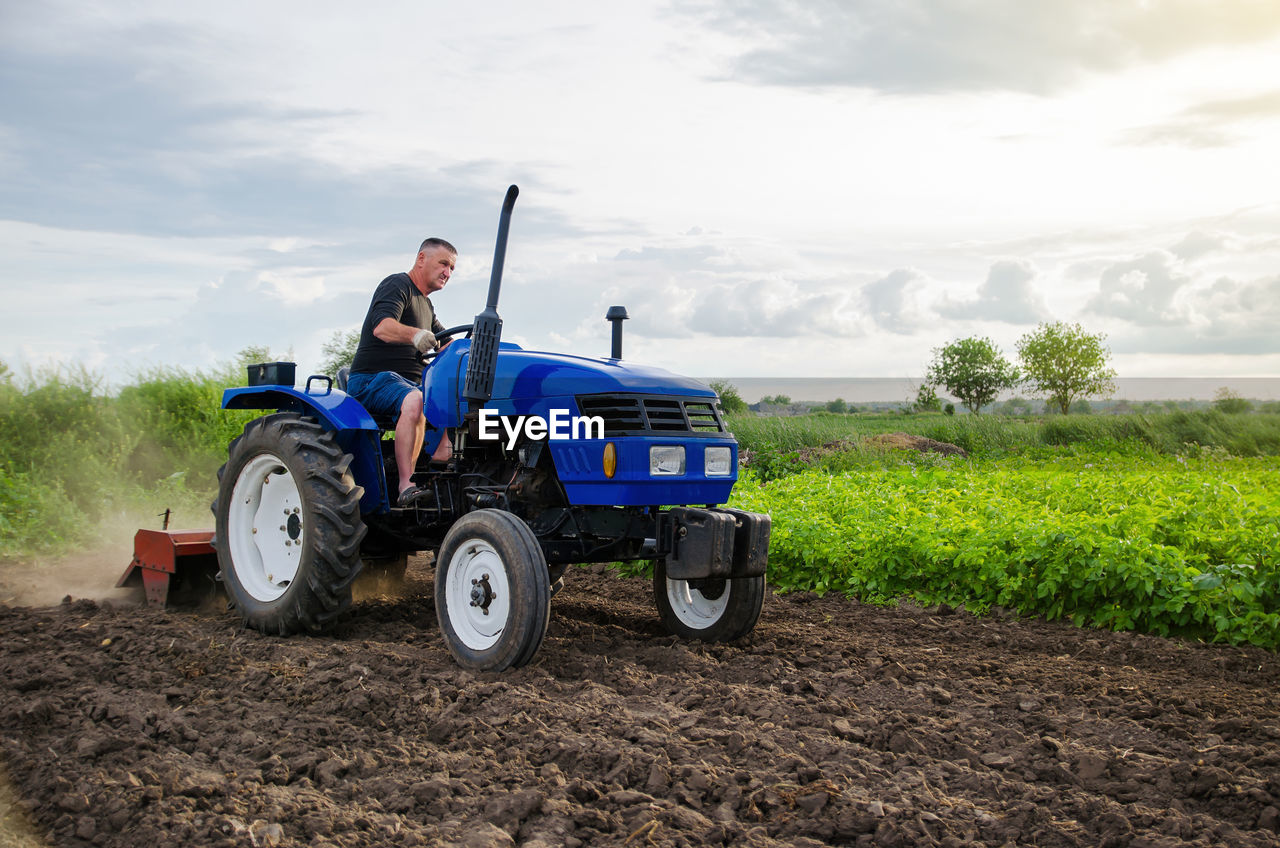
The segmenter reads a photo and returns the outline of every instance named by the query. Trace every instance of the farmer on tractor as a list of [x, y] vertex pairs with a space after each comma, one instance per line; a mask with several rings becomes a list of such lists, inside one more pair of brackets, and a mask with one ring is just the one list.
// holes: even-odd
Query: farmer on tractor
[[[444, 288], [455, 267], [457, 250], [443, 241], [427, 239], [409, 272], [384, 279], [372, 298], [350, 377], [313, 375], [296, 387], [293, 363], [249, 364], [248, 385], [224, 390], [223, 408], [265, 410], [229, 443], [214, 507], [215, 528], [191, 538], [171, 531], [135, 542], [135, 557], [121, 582], [141, 577], [153, 603], [164, 604], [170, 576], [192, 575], [215, 557], [220, 584], [245, 625], [270, 634], [321, 633], [352, 607], [354, 582], [363, 574], [403, 574], [410, 553], [434, 553], [434, 602], [444, 643], [463, 668], [495, 672], [531, 663], [548, 633], [551, 599], [573, 563], [652, 561], [654, 601], [664, 629], [680, 638], [727, 642], [750, 634], [762, 611], [771, 521], [769, 516], [724, 506], [737, 479], [738, 447], [713, 390], [696, 379], [622, 359], [618, 325], [611, 358], [531, 350], [502, 339], [498, 302], [510, 221], [518, 190], [513, 184], [503, 198], [486, 305], [471, 324], [443, 327], [427, 296]], [[508, 438], [485, 431], [495, 415]], [[415, 458], [424, 456], [448, 461], [415, 467]], [[394, 427], [395, 444], [383, 437]]]
[[[395, 455], [399, 480], [397, 504], [405, 507], [418, 499], [427, 490], [414, 485], [411, 478], [427, 437], [421, 385], [424, 357], [442, 348], [434, 335], [446, 328], [438, 319], [428, 295], [444, 289], [456, 266], [457, 251], [448, 241], [432, 237], [423, 241], [412, 268], [406, 273], [393, 274], [384, 279], [375, 290], [362, 329], [346, 388], [371, 414], [389, 419], [395, 423]], [[442, 431], [433, 431], [430, 445], [432, 461], [448, 461], [452, 446]]]

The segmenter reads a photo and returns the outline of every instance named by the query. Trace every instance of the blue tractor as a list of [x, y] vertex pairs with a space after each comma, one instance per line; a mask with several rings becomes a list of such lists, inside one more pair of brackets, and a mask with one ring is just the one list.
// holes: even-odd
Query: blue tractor
[[[621, 360], [620, 322], [626, 311], [613, 308], [613, 356], [598, 358], [530, 351], [502, 340], [497, 301], [516, 186], [510, 187], [502, 207], [487, 305], [472, 323], [439, 334], [453, 341], [426, 362], [421, 382], [429, 435], [413, 480], [429, 493], [406, 508], [395, 504], [396, 473], [390, 422], [376, 420], [344, 390], [344, 375], [312, 377], [297, 389], [289, 362], [250, 366], [249, 386], [225, 391], [223, 408], [274, 411], [248, 423], [220, 471], [213, 543], [223, 588], [248, 627], [275, 634], [321, 631], [351, 605], [353, 581], [365, 570], [402, 570], [410, 552], [435, 552], [434, 598], [443, 639], [460, 666], [491, 671], [523, 666], [535, 657], [549, 624], [550, 602], [571, 563], [653, 560], [655, 604], [665, 629], [684, 638], [728, 642], [751, 632], [763, 607], [770, 517], [723, 507], [737, 478], [737, 443], [725, 424], [716, 393], [696, 380]], [[427, 459], [438, 438], [452, 439], [453, 460], [439, 468]]]

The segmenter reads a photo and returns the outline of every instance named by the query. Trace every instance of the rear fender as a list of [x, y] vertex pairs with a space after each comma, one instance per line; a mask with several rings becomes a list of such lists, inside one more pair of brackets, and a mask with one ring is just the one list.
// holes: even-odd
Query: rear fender
[[250, 409], [286, 411], [314, 417], [334, 432], [339, 446], [353, 456], [351, 470], [355, 483], [365, 489], [359, 505], [362, 513], [388, 512], [390, 505], [380, 443], [381, 431], [366, 409], [355, 399], [342, 391], [328, 387], [321, 390], [301, 390], [295, 387], [274, 385], [225, 389], [222, 400], [223, 409]]

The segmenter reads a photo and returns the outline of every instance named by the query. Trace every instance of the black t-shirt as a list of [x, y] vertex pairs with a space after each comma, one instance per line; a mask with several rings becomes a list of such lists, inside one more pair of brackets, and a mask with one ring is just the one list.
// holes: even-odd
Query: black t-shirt
[[423, 367], [416, 357], [416, 350], [412, 344], [387, 343], [374, 336], [373, 329], [383, 320], [388, 317], [406, 325], [439, 332], [445, 328], [436, 317], [430, 300], [417, 289], [406, 272], [390, 275], [380, 283], [373, 295], [351, 368], [351, 373], [374, 373], [393, 371], [416, 383], [421, 379]]

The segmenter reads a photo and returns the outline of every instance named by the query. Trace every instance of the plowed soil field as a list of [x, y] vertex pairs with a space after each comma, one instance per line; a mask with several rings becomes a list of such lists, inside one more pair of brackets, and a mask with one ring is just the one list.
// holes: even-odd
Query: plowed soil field
[[555, 601], [548, 638], [532, 666], [501, 675], [460, 672], [441, 644], [431, 598], [429, 560], [420, 560], [400, 595], [362, 599], [335, 632], [322, 637], [275, 638], [240, 629], [233, 613], [220, 610], [158, 611], [119, 601], [72, 599], [44, 606], [25, 603], [17, 566], [0, 572], [0, 752], [7, 778], [0, 800], [8, 809], [0, 846], [597, 846], [938, 845], [1137, 846], [1280, 845], [1280, 662], [1274, 654], [942, 609], [872, 607], [838, 597], [770, 596], [755, 634], [730, 646], [681, 643], [659, 629], [648, 582], [597, 569], [573, 569]]

